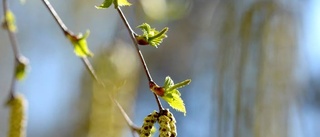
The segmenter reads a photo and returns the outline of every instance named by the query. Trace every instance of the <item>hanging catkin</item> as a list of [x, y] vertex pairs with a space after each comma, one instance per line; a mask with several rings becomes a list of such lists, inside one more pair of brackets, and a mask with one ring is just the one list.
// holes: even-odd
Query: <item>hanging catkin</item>
[[152, 128], [154, 128], [154, 124], [157, 120], [158, 117], [158, 113], [156, 112], [154, 112], [150, 114], [146, 117], [145, 117], [143, 125], [140, 132], [140, 137], [149, 137], [151, 136]]
[[14, 95], [8, 103], [8, 104], [10, 108], [10, 113], [9, 130], [8, 137], [25, 137], [26, 135], [26, 121], [27, 123], [26, 116], [26, 112], [27, 102], [23, 95], [19, 94], [15, 94], [17, 95]]

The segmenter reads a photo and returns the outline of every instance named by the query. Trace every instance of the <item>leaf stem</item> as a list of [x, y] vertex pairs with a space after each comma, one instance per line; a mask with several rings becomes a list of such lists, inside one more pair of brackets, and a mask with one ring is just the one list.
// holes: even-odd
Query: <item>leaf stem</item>
[[[127, 29], [132, 41], [133, 41], [135, 48], [142, 64], [146, 75], [148, 79], [149, 84], [152, 83], [153, 83], [153, 81], [147, 66], [142, 53], [141, 52], [140, 48], [139, 50], [139, 45], [136, 40], [135, 37], [135, 33], [130, 26], [130, 25], [127, 20], [120, 7], [118, 7], [117, 10], [121, 18]], [[157, 102], [159, 109], [160, 112], [161, 110], [162, 112], [163, 108], [158, 96], [154, 93], [155, 98]]]
[[7, 2], [7, 0], [3, 0], [3, 10], [5, 21], [4, 23], [6, 26], [9, 38], [15, 59], [14, 64], [14, 69], [11, 82], [10, 88], [9, 92], [10, 91], [9, 95], [11, 99], [14, 95], [15, 91], [16, 80], [16, 76], [15, 78], [16, 73], [15, 69], [16, 69], [18, 64], [20, 60], [19, 59], [21, 56], [19, 49], [17, 45], [18, 45], [17, 43], [16, 36], [8, 27], [7, 21], [6, 18], [7, 13], [9, 10], [9, 6]]
[[[48, 0], [42, 0], [47, 8], [49, 10], [51, 14], [54, 18], [57, 23], [63, 32], [65, 36], [71, 35], [69, 36], [74, 36], [73, 32], [70, 31], [64, 23]], [[81, 57], [81, 59], [87, 70], [94, 79], [100, 84], [104, 86], [102, 82], [102, 81], [99, 80], [95, 72], [91, 63], [90, 62], [87, 57]]]

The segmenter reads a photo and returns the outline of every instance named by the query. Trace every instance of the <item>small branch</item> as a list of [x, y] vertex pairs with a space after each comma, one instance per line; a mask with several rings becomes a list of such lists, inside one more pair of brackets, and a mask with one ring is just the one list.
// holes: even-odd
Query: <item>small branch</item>
[[144, 68], [144, 70], [148, 79], [149, 82], [153, 81], [147, 66], [143, 56], [138, 46], [139, 46], [135, 38], [135, 34], [131, 27], [130, 26], [125, 16], [121, 10], [119, 6], [117, 9], [117, 10], [120, 16], [126, 27], [135, 46], [137, 52], [139, 56], [141, 62]]
[[59, 16], [48, 0], [43, 0], [43, 1], [47, 8], [50, 12], [51, 14], [59, 25], [59, 26], [64, 33], [65, 35], [71, 32], [68, 31], [68, 29]]
[[[135, 33], [130, 26], [130, 25], [127, 20], [120, 7], [118, 7], [117, 10], [119, 14], [127, 29], [132, 41], [133, 41], [135, 48], [139, 56], [141, 62], [143, 66], [144, 70], [149, 82], [149, 84], [154, 82], [153, 81], [147, 66], [143, 56], [140, 49], [139, 50], [139, 45], [136, 40], [135, 35], [136, 35]], [[155, 98], [157, 102], [159, 109], [160, 112], [161, 110], [162, 112], [163, 108], [158, 96], [154, 93]]]
[[[15, 75], [16, 71], [15, 70], [20, 60], [19, 60], [21, 55], [19, 49], [17, 45], [16, 35], [8, 28], [7, 19], [6, 21], [6, 18], [4, 23], [6, 26], [11, 45], [15, 59], [14, 64], [14, 69], [11, 82], [10, 91], [9, 95], [11, 99], [14, 95], [15, 89], [14, 90], [16, 83], [16, 79]], [[5, 19], [8, 11], [9, 11], [9, 7], [7, 1], [8, 0], [3, 0], [3, 9], [4, 17]]]
[[153, 93], [157, 102], [159, 110], [159, 112], [163, 111], [164, 109], [162, 106], [162, 105], [158, 96], [154, 93]]
[[138, 133], [139, 135], [140, 133], [140, 127], [136, 126], [129, 117], [120, 104], [114, 99], [109, 95], [109, 98], [116, 104], [118, 108], [121, 112], [121, 113], [126, 121], [131, 130]]
[[[57, 13], [53, 7], [48, 0], [43, 0], [44, 3], [47, 8], [50, 12], [63, 32], [65, 36], [74, 36], [73, 32], [69, 31], [65, 24], [64, 24], [62, 20]], [[105, 85], [98, 79], [98, 78], [92, 66], [92, 65], [89, 60], [85, 57], [81, 57], [81, 59], [85, 66], [87, 70], [90, 74], [97, 82], [103, 86]]]
[[98, 83], [104, 87], [105, 87], [104, 83], [99, 79], [95, 73], [95, 72], [89, 60], [87, 59], [89, 58], [83, 57], [81, 59], [83, 63], [84, 63], [87, 70], [90, 74]]

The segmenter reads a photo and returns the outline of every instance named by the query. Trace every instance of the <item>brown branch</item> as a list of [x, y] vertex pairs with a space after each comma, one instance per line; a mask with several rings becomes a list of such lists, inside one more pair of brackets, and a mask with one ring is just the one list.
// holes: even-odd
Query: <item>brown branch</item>
[[[132, 41], [133, 41], [136, 51], [139, 56], [141, 63], [144, 69], [146, 75], [148, 79], [149, 85], [152, 83], [154, 83], [151, 76], [145, 61], [142, 53], [141, 52], [140, 48], [139, 50], [139, 45], [136, 40], [135, 35], [135, 33], [130, 26], [130, 25], [127, 20], [120, 7], [118, 7], [117, 10], [119, 14], [119, 15], [121, 18], [127, 29]], [[154, 95], [159, 108], [159, 111], [162, 111], [163, 109], [163, 108], [158, 96], [154, 93], [153, 93]]]
[[141, 131], [140, 127], [139, 127], [132, 122], [132, 121], [122, 107], [118, 102], [119, 101], [116, 101], [110, 94], [109, 96], [110, 100], [112, 100], [116, 105], [121, 112], [121, 113], [125, 120], [127, 124], [130, 128], [133, 134], [134, 137], [134, 132], [138, 133], [139, 135], [140, 133], [140, 129]]
[[3, 0], [3, 8], [4, 18], [5, 18], [4, 22], [3, 22], [8, 33], [9, 38], [15, 59], [14, 64], [14, 69], [11, 82], [10, 89], [9, 97], [11, 98], [13, 97], [15, 92], [16, 78], [16, 72], [15, 70], [20, 62], [20, 60], [22, 56], [20, 53], [17, 42], [16, 37], [16, 35], [9, 29], [8, 24], [6, 18], [7, 14], [9, 10], [9, 6], [7, 2], [7, 0]]
[[[65, 36], [75, 36], [74, 33], [69, 30], [68, 29], [53, 7], [48, 0], [43, 0], [43, 2], [52, 15], [59, 26], [63, 32]], [[102, 81], [99, 80], [93, 68], [91, 63], [90, 62], [87, 57], [81, 57], [81, 59], [87, 70], [94, 79], [100, 84], [104, 86], [102, 82]]]
[[130, 26], [125, 16], [119, 6], [117, 9], [117, 10], [119, 14], [127, 29], [134, 44], [136, 50], [139, 56], [141, 62], [144, 68], [144, 70], [148, 79], [149, 82], [153, 81], [147, 66], [143, 56], [140, 49], [139, 50], [139, 46], [135, 38], [134, 32]]

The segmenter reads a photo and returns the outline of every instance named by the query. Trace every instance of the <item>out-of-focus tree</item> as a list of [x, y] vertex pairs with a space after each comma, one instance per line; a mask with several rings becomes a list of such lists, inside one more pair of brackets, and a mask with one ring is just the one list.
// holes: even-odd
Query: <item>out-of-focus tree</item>
[[[299, 85], [294, 79], [295, 63], [298, 59], [297, 53], [298, 43], [297, 38], [298, 34], [297, 16], [292, 9], [294, 5], [289, 4], [285, 5], [278, 1], [233, 1], [228, 3], [221, 2], [222, 6], [229, 7], [225, 9], [226, 15], [223, 19], [223, 24], [220, 32], [221, 36], [219, 42], [219, 64], [216, 65], [219, 70], [218, 90], [217, 91], [219, 107], [218, 112], [218, 129], [217, 136], [232, 137], [230, 136], [245, 137], [266, 137], [270, 136], [277, 137], [283, 137], [288, 136], [288, 127], [289, 108], [296, 93], [295, 89]], [[291, 9], [286, 9], [287, 5]]]

